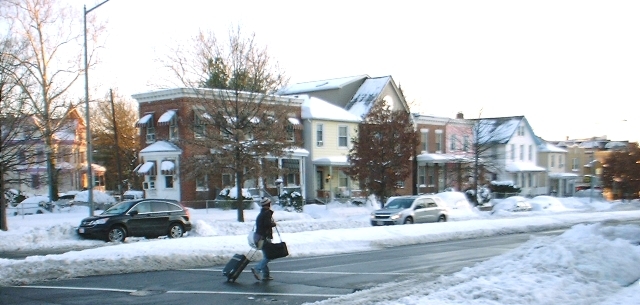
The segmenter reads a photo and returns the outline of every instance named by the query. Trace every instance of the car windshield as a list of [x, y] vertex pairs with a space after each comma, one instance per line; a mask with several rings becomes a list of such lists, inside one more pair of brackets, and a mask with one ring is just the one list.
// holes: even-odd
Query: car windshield
[[118, 215], [122, 214], [127, 211], [130, 207], [136, 203], [136, 201], [125, 201], [111, 207], [104, 211], [101, 215]]
[[414, 200], [413, 198], [396, 198], [389, 202], [384, 208], [387, 209], [405, 209], [409, 208], [412, 204]]

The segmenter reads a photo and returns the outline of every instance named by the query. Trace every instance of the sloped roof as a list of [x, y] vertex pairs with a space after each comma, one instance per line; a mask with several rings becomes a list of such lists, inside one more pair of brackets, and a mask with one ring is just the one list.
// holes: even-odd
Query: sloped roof
[[380, 96], [391, 79], [390, 75], [384, 77], [368, 78], [359, 88], [345, 108], [351, 113], [360, 117], [368, 113], [374, 103]]
[[151, 144], [140, 151], [140, 153], [162, 152], [181, 152], [181, 149], [172, 143], [165, 141], [158, 141]]
[[520, 123], [524, 118], [524, 116], [516, 116], [512, 117], [484, 118], [475, 120], [478, 127], [478, 141], [482, 143], [491, 143], [506, 144], [516, 132]]
[[321, 99], [305, 95], [299, 97], [303, 99], [301, 114], [302, 119], [318, 119], [345, 122], [360, 122], [361, 118], [352, 114], [344, 109]]
[[346, 77], [331, 79], [305, 82], [294, 84], [286, 87], [277, 92], [277, 94], [282, 95], [289, 95], [319, 91], [337, 89], [339, 89], [351, 83], [368, 77], [368, 75], [359, 75], [355, 76]]
[[544, 141], [538, 146], [539, 153], [540, 152], [552, 152], [565, 153], [568, 151], [551, 143]]

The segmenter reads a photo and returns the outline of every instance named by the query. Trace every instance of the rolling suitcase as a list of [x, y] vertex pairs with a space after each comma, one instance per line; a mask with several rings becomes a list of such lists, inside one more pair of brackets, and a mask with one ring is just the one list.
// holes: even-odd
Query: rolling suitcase
[[245, 254], [235, 254], [229, 262], [225, 266], [222, 272], [227, 278], [227, 282], [234, 282], [239, 277], [242, 272], [247, 266], [249, 263], [252, 256], [258, 251], [249, 251], [254, 253], [248, 258]]

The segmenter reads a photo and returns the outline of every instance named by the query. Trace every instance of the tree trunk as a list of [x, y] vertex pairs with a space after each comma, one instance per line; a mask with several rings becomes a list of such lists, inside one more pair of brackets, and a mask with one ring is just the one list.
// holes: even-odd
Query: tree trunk
[[[4, 193], [0, 198], [0, 230], [4, 231], [8, 231], [7, 216], [6, 217], [7, 209], [7, 201], [4, 195]], [[0, 190], [4, 190], [4, 179], [0, 179]], [[4, 178], [4, 171], [3, 169], [0, 173]]]
[[243, 206], [242, 185], [243, 178], [243, 174], [241, 171], [237, 171], [239, 172], [236, 172], [236, 180], [237, 196], [236, 200], [237, 216], [237, 221], [240, 222], [244, 222]]

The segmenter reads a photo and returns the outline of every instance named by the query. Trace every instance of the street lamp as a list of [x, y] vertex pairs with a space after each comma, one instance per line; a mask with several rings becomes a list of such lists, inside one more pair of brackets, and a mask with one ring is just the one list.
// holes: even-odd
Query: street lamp
[[90, 206], [90, 216], [93, 216], [94, 212], [93, 193], [93, 186], [94, 182], [92, 168], [92, 149], [90, 125], [89, 97], [88, 82], [88, 71], [87, 38], [87, 14], [94, 10], [110, 0], [105, 0], [87, 11], [86, 5], [83, 6], [84, 10], [84, 61], [85, 83], [85, 89], [86, 133], [87, 165], [88, 193], [88, 202]]

